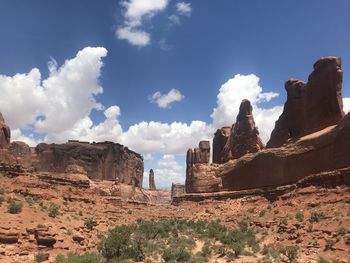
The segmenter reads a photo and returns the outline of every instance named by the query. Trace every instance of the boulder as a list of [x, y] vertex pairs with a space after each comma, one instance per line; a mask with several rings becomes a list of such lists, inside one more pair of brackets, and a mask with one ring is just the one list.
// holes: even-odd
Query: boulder
[[231, 132], [231, 127], [222, 127], [221, 129], [217, 129], [217, 130], [214, 135], [213, 142], [213, 163], [219, 163], [217, 164], [223, 163], [222, 158], [222, 152], [230, 136]]
[[55, 234], [53, 234], [48, 231], [40, 229], [36, 229], [35, 232], [35, 238], [37, 242], [38, 245], [40, 245], [48, 247], [53, 247], [56, 242]]
[[276, 122], [275, 127], [267, 144], [267, 148], [274, 148], [279, 147], [288, 142], [288, 140], [295, 139], [319, 130], [331, 125], [337, 124], [344, 116], [341, 92], [342, 92], [342, 76], [341, 59], [336, 57], [325, 57], [318, 60], [314, 65], [314, 70], [310, 75], [307, 84], [300, 80], [289, 79], [285, 84], [285, 88], [287, 92], [287, 100], [284, 106], [283, 112]]
[[150, 169], [149, 176], [149, 189], [152, 190], [156, 190], [156, 187], [154, 177], [154, 173], [153, 169]]
[[0, 149], [7, 149], [10, 145], [10, 140], [11, 134], [9, 126], [7, 126], [3, 117], [0, 111]]
[[264, 148], [264, 144], [259, 136], [259, 132], [255, 124], [252, 113], [252, 108], [251, 104], [249, 100], [243, 100], [240, 105], [239, 113], [237, 116], [236, 123], [232, 126], [231, 133], [221, 153], [221, 163], [224, 163], [231, 159], [236, 159], [248, 153], [253, 153], [258, 151]]

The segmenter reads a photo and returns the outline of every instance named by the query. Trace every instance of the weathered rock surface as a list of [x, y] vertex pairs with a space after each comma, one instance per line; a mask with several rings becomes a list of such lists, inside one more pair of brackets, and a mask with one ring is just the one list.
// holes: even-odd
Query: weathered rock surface
[[11, 135], [9, 126], [7, 126], [3, 117], [0, 111], [0, 149], [5, 149], [9, 147], [10, 143], [10, 139]]
[[318, 60], [314, 65], [314, 70], [310, 75], [307, 84], [299, 80], [288, 80], [285, 84], [285, 88], [287, 92], [287, 100], [282, 114], [276, 122], [275, 127], [267, 144], [267, 148], [280, 147], [290, 139], [296, 138], [322, 129], [328, 126], [336, 124], [343, 118], [344, 114], [342, 108], [343, 108], [341, 92], [342, 90], [342, 75], [341, 62], [340, 58], [334, 57], [326, 57]]
[[61, 173], [65, 172], [73, 167], [79, 166], [83, 171], [85, 171], [90, 179], [115, 180], [121, 183], [142, 187], [143, 175], [143, 157], [140, 155], [119, 144], [110, 142], [94, 143], [88, 143], [76, 141], [70, 141], [65, 144], [50, 144], [40, 143], [35, 149], [37, 156], [36, 168], [38, 171], [53, 172], [57, 172]]
[[350, 166], [350, 154], [349, 150], [350, 144], [350, 115], [348, 113], [338, 125], [328, 127], [320, 131], [302, 137], [298, 140], [283, 147], [277, 148], [266, 149], [254, 154], [248, 154], [239, 159], [231, 161], [221, 166], [217, 172], [222, 178], [223, 189], [230, 190], [237, 190], [290, 184], [310, 175], [345, 168]]
[[231, 132], [231, 127], [222, 127], [222, 128], [217, 130], [214, 135], [213, 142], [213, 163], [217, 163], [219, 164], [223, 163], [222, 156], [222, 152], [230, 136]]
[[177, 183], [172, 183], [171, 192], [171, 199], [173, 199], [173, 197], [181, 196], [181, 195], [185, 194], [186, 190], [185, 192], [185, 185]]
[[153, 169], [150, 169], [149, 176], [149, 189], [152, 190], [156, 190], [155, 180], [154, 177], [154, 173]]
[[264, 148], [261, 138], [259, 137], [259, 133], [254, 121], [252, 113], [252, 108], [251, 104], [249, 100], [243, 100], [240, 105], [239, 113], [237, 116], [236, 123], [232, 126], [231, 133], [222, 151], [221, 158], [222, 163], [224, 163], [231, 159], [235, 159], [239, 158], [247, 153], [253, 153], [258, 151]]
[[25, 143], [21, 141], [12, 141], [10, 145], [10, 149], [11, 153], [17, 157], [19, 157], [26, 156], [31, 154], [31, 150], [29, 146]]
[[205, 164], [209, 163], [210, 159], [210, 142], [208, 141], [200, 141], [199, 146], [198, 148], [190, 149], [187, 151], [186, 162], [186, 192], [191, 192], [195, 190], [192, 187], [191, 183], [196, 181], [191, 178], [192, 176], [192, 167], [196, 164]]

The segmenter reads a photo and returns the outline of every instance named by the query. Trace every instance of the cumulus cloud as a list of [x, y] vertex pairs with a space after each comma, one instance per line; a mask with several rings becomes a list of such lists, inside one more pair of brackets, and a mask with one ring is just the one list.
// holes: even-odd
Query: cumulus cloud
[[211, 126], [202, 121], [193, 121], [189, 124], [178, 122], [170, 123], [172, 124], [150, 121], [152, 122], [143, 122], [130, 126], [128, 130], [122, 135], [121, 140], [127, 146], [143, 154], [150, 153], [177, 154], [184, 154], [189, 147], [197, 146], [200, 140], [209, 140], [212, 136], [213, 131]]
[[[183, 183], [185, 179], [185, 170], [184, 166], [179, 163], [175, 156], [176, 155], [166, 154], [161, 157], [161, 158], [157, 163], [154, 169], [155, 182], [157, 187], [160, 188], [170, 188], [171, 184], [174, 183]], [[149, 177], [148, 171], [145, 171], [144, 176], [144, 185], [147, 186]]]
[[343, 98], [343, 111], [347, 114], [350, 110], [350, 98]]
[[161, 108], [170, 108], [172, 103], [174, 102], [178, 102], [182, 101], [185, 97], [183, 96], [179, 90], [175, 89], [171, 89], [167, 94], [162, 94], [158, 91], [149, 97], [150, 102], [155, 103]]
[[147, 46], [150, 42], [150, 34], [142, 30], [131, 28], [133, 27], [121, 27], [117, 29], [116, 34], [118, 38], [119, 39], [128, 41], [131, 45], [143, 47], [141, 46]]
[[271, 132], [278, 117], [284, 108], [281, 106], [277, 106], [270, 108], [263, 108], [260, 106], [263, 102], [267, 102], [279, 95], [279, 94], [271, 92], [263, 92], [262, 88], [259, 85], [259, 78], [253, 74], [249, 75], [243, 75], [237, 74], [222, 85], [217, 96], [217, 106], [211, 115], [213, 122], [213, 127], [218, 128], [225, 126], [231, 126], [236, 120], [239, 110], [240, 103], [244, 99], [250, 100], [253, 108], [253, 113], [255, 121], [259, 129], [262, 138], [266, 143], [269, 138]]
[[190, 3], [183, 2], [179, 2], [177, 3], [176, 4], [176, 8], [177, 12], [181, 15], [188, 16], [190, 16], [192, 12], [192, 8]]
[[124, 40], [128, 41], [131, 45], [142, 47], [143, 46], [147, 46], [151, 41], [150, 34], [143, 29], [143, 22], [145, 19], [149, 19], [159, 12], [163, 11], [168, 5], [168, 0], [128, 0], [126, 1], [122, 1], [121, 4], [124, 8], [123, 16], [124, 20], [123, 24], [118, 27], [116, 31], [116, 35], [118, 39]]

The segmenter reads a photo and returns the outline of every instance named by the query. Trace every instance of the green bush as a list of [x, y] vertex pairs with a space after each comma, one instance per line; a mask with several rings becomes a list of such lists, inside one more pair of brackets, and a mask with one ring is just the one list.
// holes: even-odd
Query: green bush
[[179, 262], [188, 262], [191, 257], [191, 253], [189, 251], [182, 247], [178, 247], [176, 248], [170, 247], [172, 248], [168, 248], [164, 251], [162, 256], [165, 262], [174, 262], [172, 261]]
[[17, 214], [21, 212], [22, 210], [23, 205], [22, 202], [13, 200], [14, 199], [9, 199], [8, 202], [8, 212], [12, 214]]
[[303, 222], [304, 221], [304, 217], [303, 213], [299, 212], [297, 212], [295, 217], [298, 222]]
[[87, 218], [89, 219], [86, 219], [84, 223], [85, 227], [89, 230], [92, 230], [94, 226], [94, 222], [92, 218]]
[[324, 216], [323, 212], [321, 212], [313, 211], [310, 216], [309, 221], [311, 223], [316, 223], [320, 221], [326, 217]]
[[[255, 252], [259, 250], [258, 242], [255, 237], [255, 233], [250, 229], [247, 220], [240, 222], [238, 228], [234, 229], [228, 229], [223, 225], [216, 221], [210, 222], [201, 220], [195, 221], [176, 220], [172, 219], [156, 221], [145, 221], [141, 219], [135, 224], [117, 226], [109, 231], [106, 237], [102, 239], [98, 246], [98, 249], [103, 257], [108, 261], [119, 262], [126, 260], [140, 261], [154, 257], [161, 256], [165, 262], [206, 262], [212, 251], [229, 259], [245, 253], [245, 248], [250, 247]], [[201, 251], [195, 255], [191, 254], [192, 249], [196, 246], [195, 240], [203, 240], [205, 244]], [[218, 240], [222, 245], [214, 245]]]
[[90, 252], [81, 255], [74, 253], [70, 253], [66, 256], [60, 255], [58, 255], [55, 261], [55, 263], [98, 263], [102, 262], [102, 260], [100, 256], [94, 253], [89, 253]]
[[292, 263], [297, 262], [298, 252], [298, 248], [294, 246], [288, 246], [280, 249], [280, 254], [284, 255], [287, 259], [288, 261], [286, 262]]
[[59, 215], [59, 206], [54, 203], [51, 203], [49, 207], [49, 211], [48, 216], [51, 217], [55, 218], [56, 217]]

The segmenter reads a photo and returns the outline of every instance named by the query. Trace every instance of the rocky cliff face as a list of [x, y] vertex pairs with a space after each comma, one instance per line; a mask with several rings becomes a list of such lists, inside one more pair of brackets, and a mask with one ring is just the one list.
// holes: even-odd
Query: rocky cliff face
[[198, 148], [190, 149], [187, 151], [186, 164], [186, 192], [191, 192], [199, 190], [194, 188], [197, 188], [192, 184], [197, 182], [197, 178], [193, 178], [192, 173], [193, 167], [197, 164], [208, 164], [210, 160], [210, 142], [208, 141], [200, 141], [199, 146]]
[[252, 108], [251, 104], [249, 100], [243, 100], [240, 105], [239, 113], [237, 116], [236, 123], [232, 126], [231, 133], [222, 151], [221, 158], [223, 164], [231, 159], [235, 159], [239, 158], [247, 153], [253, 153], [258, 151], [264, 148], [261, 138], [259, 137], [259, 133], [254, 121], [252, 113]]
[[0, 114], [0, 149], [5, 149], [9, 147], [10, 143], [10, 130], [9, 126], [7, 126], [3, 117], [1, 113]]
[[35, 168], [39, 171], [58, 172], [65, 172], [73, 165], [78, 166], [85, 171], [90, 179], [111, 180], [115, 180], [121, 183], [142, 187], [143, 175], [143, 157], [140, 155], [119, 144], [110, 142], [94, 143], [88, 143], [76, 141], [70, 141], [65, 144], [50, 144], [40, 143], [35, 149], [38, 161]]
[[314, 70], [310, 75], [307, 84], [299, 80], [288, 80], [285, 84], [285, 88], [287, 92], [287, 100], [282, 114], [277, 121], [275, 127], [267, 144], [267, 148], [279, 147], [288, 142], [288, 140], [299, 137], [338, 123], [344, 117], [341, 92], [342, 88], [342, 75], [341, 62], [340, 58], [332, 57], [326, 57], [318, 60], [314, 65]]
[[214, 135], [213, 142], [213, 163], [215, 163], [219, 164], [223, 163], [222, 156], [222, 154], [224, 147], [226, 144], [231, 133], [231, 127], [222, 127], [222, 128], [217, 130]]
[[266, 149], [254, 154], [248, 154], [239, 159], [231, 161], [225, 164], [216, 172], [222, 179], [223, 190], [238, 190], [281, 185], [293, 183], [307, 176], [323, 172], [327, 172], [347, 167], [350, 167], [350, 154], [349, 150], [350, 144], [350, 116], [349, 114], [337, 125], [328, 127], [320, 131], [302, 137], [298, 140], [283, 147], [277, 148]]
[[154, 177], [154, 173], [153, 169], [150, 169], [149, 176], [149, 189], [152, 190], [156, 190], [155, 180]]

